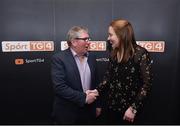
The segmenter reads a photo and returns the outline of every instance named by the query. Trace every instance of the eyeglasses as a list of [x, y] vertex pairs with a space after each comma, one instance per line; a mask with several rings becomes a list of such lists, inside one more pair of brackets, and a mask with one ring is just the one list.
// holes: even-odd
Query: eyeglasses
[[84, 37], [86, 38], [76, 38], [74, 39], [81, 40], [85, 40], [83, 41], [87, 42], [91, 40], [89, 37]]

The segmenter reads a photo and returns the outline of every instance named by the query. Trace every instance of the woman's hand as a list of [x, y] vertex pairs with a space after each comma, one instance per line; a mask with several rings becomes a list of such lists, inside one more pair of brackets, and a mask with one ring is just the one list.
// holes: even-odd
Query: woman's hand
[[100, 108], [96, 108], [96, 117], [99, 117], [101, 113], [102, 109]]
[[133, 108], [131, 107], [129, 107], [126, 111], [124, 115], [123, 119], [129, 121], [130, 122], [134, 122], [134, 120], [136, 113], [133, 112]]

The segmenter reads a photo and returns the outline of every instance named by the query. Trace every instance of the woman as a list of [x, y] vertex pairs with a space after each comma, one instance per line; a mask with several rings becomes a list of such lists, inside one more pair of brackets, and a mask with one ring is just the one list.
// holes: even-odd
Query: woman
[[108, 68], [103, 80], [97, 88], [99, 95], [99, 102], [101, 106], [105, 104], [104, 112], [101, 112], [101, 108], [97, 108], [96, 110], [97, 117], [101, 114], [106, 113], [106, 123], [111, 124], [124, 124], [133, 123], [137, 113], [139, 112], [142, 107], [144, 102], [150, 91], [152, 83], [152, 79], [151, 68], [152, 63], [149, 54], [146, 49], [143, 48], [136, 44], [135, 38], [132, 26], [127, 20], [118, 19], [111, 22], [108, 31], [109, 35], [108, 40], [112, 46], [111, 55]]

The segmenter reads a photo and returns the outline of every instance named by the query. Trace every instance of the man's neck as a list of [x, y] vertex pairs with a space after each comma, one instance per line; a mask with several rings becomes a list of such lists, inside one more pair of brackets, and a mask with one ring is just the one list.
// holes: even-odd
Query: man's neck
[[71, 47], [72, 50], [76, 53], [78, 57], [86, 55], [83, 53], [81, 53], [76, 50], [76, 49]]

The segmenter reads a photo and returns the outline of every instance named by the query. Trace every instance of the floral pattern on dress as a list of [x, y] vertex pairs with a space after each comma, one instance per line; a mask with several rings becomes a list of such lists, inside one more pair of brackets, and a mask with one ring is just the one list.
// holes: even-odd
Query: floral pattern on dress
[[100, 95], [99, 99], [101, 102], [105, 96], [106, 98], [106, 103], [109, 109], [113, 110], [114, 111], [118, 111], [123, 113], [131, 106], [135, 109], [137, 110], [143, 106], [143, 103], [150, 92], [152, 84], [152, 71], [151, 73], [152, 65], [152, 61], [149, 54], [146, 49], [143, 48], [137, 45], [135, 47], [135, 53], [133, 57], [134, 58], [129, 59], [127, 63], [119, 63], [115, 60], [110, 59], [109, 61], [109, 65], [106, 73], [104, 77], [102, 82], [97, 88], [98, 91]]

